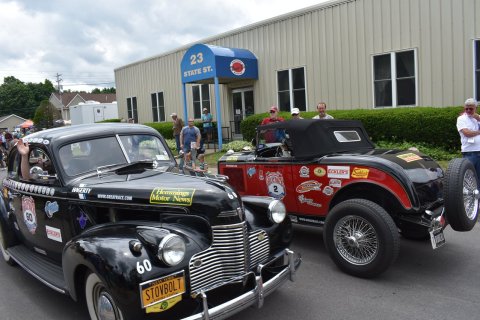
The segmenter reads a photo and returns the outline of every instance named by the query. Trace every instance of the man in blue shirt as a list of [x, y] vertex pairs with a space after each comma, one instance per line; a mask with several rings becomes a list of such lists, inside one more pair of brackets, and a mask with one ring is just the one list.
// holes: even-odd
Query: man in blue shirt
[[196, 155], [197, 151], [200, 147], [201, 134], [199, 129], [194, 124], [194, 119], [189, 117], [188, 121], [188, 125], [183, 128], [180, 134], [180, 146], [186, 155], [189, 152], [191, 152], [191, 157], [193, 162], [197, 161], [196, 160]]
[[211, 141], [212, 139], [213, 124], [212, 122], [213, 118], [211, 114], [212, 113], [209, 113], [207, 108], [204, 108], [203, 111], [202, 118], [204, 133], [206, 134], [207, 140], [207, 141]]

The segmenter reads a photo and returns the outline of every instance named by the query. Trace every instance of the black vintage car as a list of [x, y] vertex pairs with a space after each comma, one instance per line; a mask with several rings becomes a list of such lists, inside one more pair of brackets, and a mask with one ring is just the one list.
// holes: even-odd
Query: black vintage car
[[399, 233], [406, 238], [418, 240], [431, 240], [434, 249], [445, 244], [443, 229], [449, 225], [456, 231], [470, 231], [478, 219], [478, 202], [479, 194], [474, 166], [466, 159], [454, 159], [445, 172], [432, 158], [415, 150], [383, 150], [375, 148], [361, 122], [350, 120], [315, 120], [305, 119], [288, 121], [257, 127], [256, 150], [228, 154], [221, 158], [218, 165], [220, 173], [230, 177], [230, 182], [241, 195], [271, 196], [284, 202], [292, 222], [302, 224], [324, 227], [324, 242], [333, 261], [345, 272], [362, 277], [372, 277], [385, 271], [397, 257], [400, 245]]
[[8, 264], [19, 265], [49, 287], [76, 300], [85, 300], [92, 319], [223, 319], [251, 305], [261, 306], [265, 297], [287, 280], [292, 280], [300, 261], [299, 255], [288, 249], [292, 236], [292, 226], [282, 202], [269, 197], [241, 197], [222, 179], [195, 177], [181, 173], [163, 138], [153, 128], [131, 124], [94, 124], [53, 129], [31, 134], [19, 142], [29, 147], [29, 154], [22, 157], [18, 148], [12, 149], [9, 155], [8, 177], [3, 181], [3, 195], [0, 205], [0, 241], [3, 257]]

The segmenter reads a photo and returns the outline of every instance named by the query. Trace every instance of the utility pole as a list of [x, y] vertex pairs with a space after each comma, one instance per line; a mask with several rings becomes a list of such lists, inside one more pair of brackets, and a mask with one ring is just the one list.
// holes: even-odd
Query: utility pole
[[61, 104], [61, 109], [62, 119], [64, 118], [63, 115], [63, 107], [64, 109], [62, 98], [62, 86], [59, 84], [64, 80], [60, 78], [62, 75], [58, 73], [56, 75], [57, 89], [59, 96], [59, 97]]

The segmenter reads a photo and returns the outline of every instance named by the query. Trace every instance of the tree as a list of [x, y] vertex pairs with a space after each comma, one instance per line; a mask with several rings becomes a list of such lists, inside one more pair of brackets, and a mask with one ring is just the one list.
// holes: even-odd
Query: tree
[[51, 93], [55, 91], [52, 83], [48, 80], [43, 83], [28, 83], [26, 84], [12, 76], [4, 77], [4, 83], [0, 87], [0, 116], [15, 114], [25, 118], [31, 118], [34, 114], [35, 110], [42, 100], [48, 99]]
[[37, 128], [50, 128], [54, 126], [56, 120], [62, 120], [61, 112], [52, 104], [47, 100], [43, 100], [40, 105], [36, 108], [34, 119], [33, 118], [34, 123]]
[[91, 93], [95, 94], [106, 93], [116, 93], [116, 88], [112, 87], [110, 88], [103, 88], [101, 89], [97, 88], [93, 89]]

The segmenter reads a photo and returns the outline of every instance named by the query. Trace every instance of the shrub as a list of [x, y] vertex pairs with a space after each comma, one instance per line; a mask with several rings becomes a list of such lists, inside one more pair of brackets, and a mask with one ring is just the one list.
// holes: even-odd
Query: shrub
[[[414, 143], [424, 143], [441, 148], [447, 151], [454, 152], [460, 149], [460, 141], [458, 133], [456, 129], [456, 119], [461, 111], [461, 107], [447, 107], [443, 108], [425, 107], [404, 107], [406, 108], [384, 109], [330, 110], [327, 112], [336, 118], [334, 119], [353, 119], [362, 121], [363, 125], [373, 141], [394, 141], [399, 142], [408, 141]], [[250, 141], [255, 135], [255, 129], [268, 114], [264, 113], [250, 116], [241, 122], [241, 130], [245, 140]], [[313, 111], [311, 112], [302, 112], [301, 116], [306, 119], [311, 118], [318, 113]], [[287, 120], [292, 116], [287, 112], [281, 112], [280, 116]]]
[[233, 141], [222, 145], [222, 149], [221, 151], [225, 152], [229, 150], [240, 151], [244, 150], [243, 149], [243, 148], [248, 147], [252, 149], [254, 148], [250, 143], [246, 141], [242, 141], [238, 140], [239, 141]]

